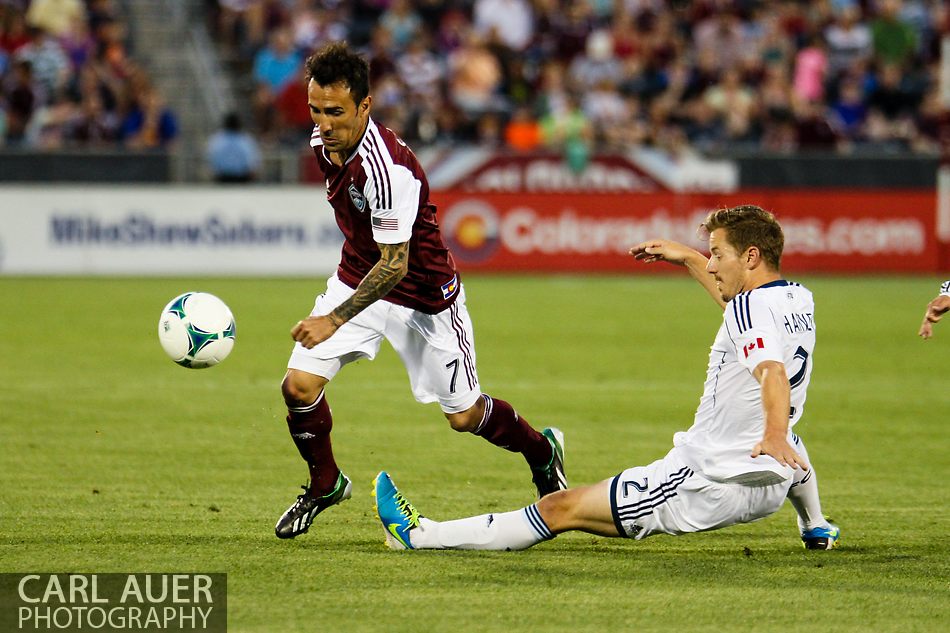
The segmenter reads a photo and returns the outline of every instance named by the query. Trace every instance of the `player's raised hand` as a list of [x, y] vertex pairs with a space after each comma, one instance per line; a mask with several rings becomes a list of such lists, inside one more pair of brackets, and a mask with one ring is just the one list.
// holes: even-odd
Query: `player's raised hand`
[[939, 322], [942, 318], [944, 314], [950, 311], [950, 296], [944, 295], [940, 295], [928, 304], [928, 307], [918, 333], [922, 338], [926, 339], [931, 337], [933, 333], [933, 325]]
[[763, 455], [769, 455], [784, 466], [797, 467], [807, 471], [811, 468], [806, 461], [800, 456], [784, 438], [778, 439], [772, 439], [765, 436], [753, 449], [751, 455], [754, 458]]
[[632, 247], [628, 252], [636, 259], [645, 263], [652, 263], [663, 261], [679, 265], [685, 265], [688, 258], [695, 255], [700, 255], [697, 251], [683, 244], [668, 240], [655, 239], [642, 242]]
[[311, 316], [301, 321], [298, 321], [291, 331], [292, 338], [308, 349], [310, 349], [329, 338], [339, 327], [327, 316]]

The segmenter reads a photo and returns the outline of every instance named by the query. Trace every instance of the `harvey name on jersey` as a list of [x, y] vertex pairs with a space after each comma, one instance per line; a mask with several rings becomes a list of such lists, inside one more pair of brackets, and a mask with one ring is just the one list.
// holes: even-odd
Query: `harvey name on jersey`
[[783, 363], [791, 386], [791, 405], [789, 413], [789, 430], [801, 418], [811, 373], [815, 339], [814, 303], [811, 292], [800, 284], [779, 280], [738, 295], [726, 305], [723, 322], [711, 349], [704, 391], [691, 429], [675, 436], [674, 443], [685, 451], [693, 469], [716, 481], [729, 481], [754, 485], [767, 485], [790, 477], [793, 471], [767, 456], [751, 457], [752, 449], [762, 438], [765, 427], [760, 385], [752, 373], [760, 363], [771, 360]]

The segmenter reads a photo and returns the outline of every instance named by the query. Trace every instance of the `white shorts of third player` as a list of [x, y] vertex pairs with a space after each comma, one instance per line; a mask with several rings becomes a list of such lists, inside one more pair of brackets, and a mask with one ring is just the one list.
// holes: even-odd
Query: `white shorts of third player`
[[[387, 339], [398, 354], [407, 370], [413, 395], [421, 403], [439, 402], [443, 411], [453, 413], [464, 411], [474, 405], [481, 393], [477, 377], [473, 328], [465, 304], [464, 286], [451, 307], [433, 316], [382, 300], [375, 302], [342, 326], [328, 339], [309, 350], [296, 343], [287, 367], [331, 379], [345, 365], [360, 358], [375, 359], [383, 338]], [[311, 316], [327, 314], [353, 294], [354, 290], [342, 283], [335, 275], [328, 280], [327, 291], [316, 299]]]
[[747, 523], [769, 516], [781, 508], [792, 482], [791, 478], [778, 484], [755, 487], [736, 484], [713, 482], [692, 471], [683, 460], [678, 449], [674, 447], [665, 457], [646, 466], [627, 469], [610, 481], [610, 503], [615, 524], [621, 535], [639, 539], [655, 534], [669, 534], [674, 535], [718, 529], [740, 523]]

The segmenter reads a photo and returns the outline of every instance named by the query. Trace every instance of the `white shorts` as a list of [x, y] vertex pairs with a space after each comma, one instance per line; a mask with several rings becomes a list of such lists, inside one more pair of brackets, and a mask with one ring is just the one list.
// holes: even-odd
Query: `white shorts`
[[649, 465], [627, 469], [611, 480], [610, 491], [610, 503], [615, 524], [620, 534], [632, 538], [640, 539], [659, 533], [675, 535], [717, 529], [740, 523], [747, 523], [769, 516], [780, 509], [792, 483], [791, 479], [774, 485], [757, 487], [714, 482], [691, 470], [674, 448], [663, 458]]
[[[344, 365], [361, 358], [374, 359], [384, 336], [397, 352], [407, 370], [413, 395], [421, 403], [439, 402], [444, 413], [462, 412], [473, 406], [481, 394], [477, 376], [473, 328], [465, 304], [464, 286], [452, 306], [434, 316], [382, 300], [376, 301], [338, 329], [330, 338], [310, 349], [296, 343], [287, 366], [331, 380]], [[326, 315], [355, 292], [334, 275], [328, 280], [326, 292], [317, 297], [311, 316]]]

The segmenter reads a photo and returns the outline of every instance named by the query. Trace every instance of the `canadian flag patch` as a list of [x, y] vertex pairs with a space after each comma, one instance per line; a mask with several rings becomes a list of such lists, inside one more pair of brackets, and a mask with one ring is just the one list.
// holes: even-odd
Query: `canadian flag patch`
[[757, 338], [751, 342], [747, 344], [743, 347], [744, 357], [747, 358], [751, 352], [757, 349], [764, 349], [764, 342], [762, 338]]

